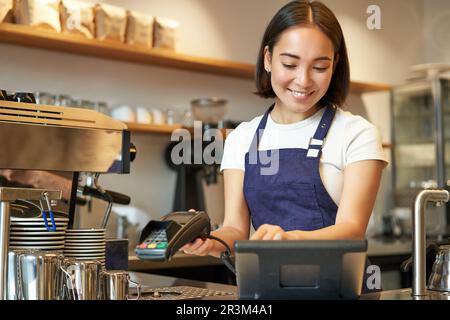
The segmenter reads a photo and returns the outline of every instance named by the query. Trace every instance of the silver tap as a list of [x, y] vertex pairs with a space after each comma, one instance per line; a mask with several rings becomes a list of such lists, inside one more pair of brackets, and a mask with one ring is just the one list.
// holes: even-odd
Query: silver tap
[[427, 189], [429, 190], [422, 190], [416, 197], [414, 205], [413, 226], [413, 281], [412, 296], [423, 296], [427, 295], [426, 286], [426, 258], [425, 253], [426, 243], [425, 224], [424, 219], [425, 207], [428, 202], [433, 202], [441, 204], [444, 202], [448, 202], [450, 196], [448, 190]]

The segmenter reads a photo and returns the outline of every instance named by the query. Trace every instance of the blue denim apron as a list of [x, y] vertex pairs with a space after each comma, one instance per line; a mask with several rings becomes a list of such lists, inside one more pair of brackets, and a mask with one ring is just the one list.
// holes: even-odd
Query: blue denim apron
[[[330, 106], [326, 108], [314, 135], [309, 144], [308, 149], [292, 148], [259, 151], [258, 146], [266, 125], [269, 114], [273, 109], [273, 104], [266, 112], [260, 122], [251, 144], [250, 149], [245, 156], [244, 194], [255, 230], [264, 224], [278, 225], [286, 231], [297, 230], [309, 231], [324, 228], [335, 224], [338, 207], [333, 201], [322, 182], [320, 175], [319, 167], [323, 143], [336, 113], [336, 108]], [[368, 292], [364, 282], [363, 292]]]

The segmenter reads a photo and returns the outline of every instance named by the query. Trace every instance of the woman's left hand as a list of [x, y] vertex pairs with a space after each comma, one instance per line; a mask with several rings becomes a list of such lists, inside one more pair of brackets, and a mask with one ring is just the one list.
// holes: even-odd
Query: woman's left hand
[[256, 231], [250, 238], [250, 240], [293, 240], [292, 235], [285, 231], [280, 227], [276, 225], [263, 224]]

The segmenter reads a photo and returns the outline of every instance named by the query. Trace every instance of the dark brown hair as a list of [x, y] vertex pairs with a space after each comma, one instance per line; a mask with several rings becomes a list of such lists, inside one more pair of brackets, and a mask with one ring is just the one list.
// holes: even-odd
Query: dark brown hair
[[318, 27], [331, 41], [334, 47], [335, 55], [335, 59], [339, 55], [338, 61], [335, 60], [334, 70], [330, 84], [326, 93], [318, 103], [323, 106], [328, 105], [342, 106], [345, 101], [348, 94], [350, 79], [350, 70], [346, 46], [341, 27], [337, 19], [331, 10], [322, 3], [318, 1], [292, 1], [280, 9], [271, 20], [263, 36], [256, 65], [256, 85], [257, 91], [254, 93], [265, 98], [272, 98], [276, 97], [275, 93], [272, 89], [270, 75], [264, 68], [264, 50], [266, 45], [271, 55], [281, 35], [284, 31], [291, 27], [301, 25], [313, 25]]

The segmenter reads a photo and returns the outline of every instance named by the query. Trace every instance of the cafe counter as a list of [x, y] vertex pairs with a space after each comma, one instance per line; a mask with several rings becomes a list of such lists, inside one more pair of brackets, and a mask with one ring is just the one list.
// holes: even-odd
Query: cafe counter
[[[131, 278], [142, 285], [142, 295], [141, 299], [150, 300], [188, 300], [192, 299], [209, 300], [234, 300], [238, 299], [237, 286], [208, 282], [189, 280], [180, 278], [134, 272], [130, 272]], [[361, 295], [360, 300], [450, 300], [450, 293], [442, 293], [430, 291], [428, 296], [417, 298], [412, 297], [410, 288], [403, 289], [384, 291], [377, 293], [365, 294]]]

